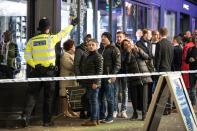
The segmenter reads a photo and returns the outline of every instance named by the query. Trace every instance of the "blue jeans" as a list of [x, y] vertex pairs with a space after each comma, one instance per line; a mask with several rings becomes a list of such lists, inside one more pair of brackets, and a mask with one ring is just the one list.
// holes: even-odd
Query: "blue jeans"
[[192, 105], [196, 105], [196, 89], [195, 85], [197, 80], [197, 73], [192, 73], [190, 74], [189, 75], [190, 83], [190, 87], [189, 91], [190, 95], [190, 98]]
[[114, 105], [114, 83], [110, 83], [109, 84], [108, 79], [102, 79], [100, 93], [99, 92], [100, 106], [100, 119], [105, 119], [106, 107], [105, 103], [107, 100], [107, 113], [108, 111], [107, 119], [113, 119]]
[[92, 89], [91, 87], [87, 89], [87, 96], [89, 101], [90, 107], [89, 108], [91, 115], [91, 120], [99, 120], [99, 97], [98, 99], [99, 92], [99, 88], [95, 89]]
[[119, 113], [118, 103], [119, 103], [118, 101], [120, 98], [121, 102], [121, 112], [124, 111], [128, 110], [127, 109], [128, 99], [128, 90], [127, 81], [126, 79], [128, 78], [117, 78], [116, 83], [115, 81], [114, 96], [114, 111], [118, 111]]

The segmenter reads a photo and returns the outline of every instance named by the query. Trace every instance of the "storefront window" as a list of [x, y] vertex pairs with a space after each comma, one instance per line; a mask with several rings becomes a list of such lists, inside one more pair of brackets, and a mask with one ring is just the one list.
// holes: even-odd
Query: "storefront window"
[[136, 10], [136, 5], [135, 5], [130, 2], [125, 2], [124, 7], [125, 5], [125, 18], [126, 16], [125, 20], [126, 18], [125, 25], [126, 29], [125, 31], [128, 36], [129, 37], [133, 39], [135, 39], [135, 35], [137, 22], [137, 13], [136, 15], [137, 8]]
[[175, 26], [176, 22], [176, 16], [175, 12], [169, 11], [165, 11], [164, 14], [164, 28], [165, 26], [168, 30], [168, 36], [169, 40], [173, 40], [171, 39], [175, 36], [176, 24]]
[[[0, 34], [2, 37], [3, 31], [4, 33], [7, 29], [8, 30], [12, 32], [12, 38], [13, 42], [15, 42], [18, 46], [22, 57], [23, 55], [23, 50], [26, 42], [27, 36], [27, 0], [18, 0], [17, 2], [6, 0], [1, 0], [0, 7]], [[1, 36], [0, 39], [2, 42], [2, 38]]]
[[[61, 29], [62, 29], [70, 24], [70, 18], [72, 17], [76, 17], [77, 15], [77, 5], [76, 1], [64, 1], [66, 0], [62, 1], [61, 8]], [[75, 42], [76, 44], [78, 40], [77, 28], [75, 27], [73, 31], [72, 30], [71, 35], [69, 35], [61, 41], [62, 43], [66, 41], [69, 38], [67, 37], [71, 37]]]
[[137, 6], [137, 29], [142, 29], [146, 28], [147, 18], [146, 7], [141, 6]]
[[85, 4], [86, 6], [85, 13], [81, 15], [83, 15], [83, 26], [82, 39], [86, 36], [84, 35], [91, 34], [93, 38], [94, 34], [93, 20], [94, 16], [93, 18], [93, 0], [86, 0]]
[[[21, 70], [19, 74], [17, 74], [16, 78], [20, 78], [25, 77], [25, 73], [24, 69], [25, 69], [24, 51], [25, 45], [27, 38], [27, 0], [19, 0], [15, 1], [11, 0], [1, 0], [0, 5], [0, 36], [2, 36], [5, 31], [8, 30], [12, 33], [12, 41], [18, 45], [19, 52], [19, 56], [17, 58], [22, 64]], [[0, 41], [3, 41], [2, 37], [0, 37]]]
[[159, 7], [153, 6], [152, 8], [148, 9], [147, 10], [147, 28], [154, 30], [158, 30], [159, 26]]
[[122, 1], [118, 0], [114, 0], [113, 3], [112, 18], [112, 31], [113, 35], [111, 36], [115, 37], [112, 39], [115, 41], [116, 32], [119, 31], [123, 31], [123, 14]]
[[101, 37], [102, 33], [107, 31], [108, 33], [109, 31], [109, 0], [99, 0], [98, 3], [98, 12], [97, 10], [98, 17], [97, 22], [98, 22], [97, 26], [98, 24], [97, 30], [98, 28], [97, 33], [97, 37], [99, 42], [101, 41]]
[[195, 18], [192, 18], [192, 31], [194, 31], [196, 29], [197, 25], [196, 24], [197, 22]]

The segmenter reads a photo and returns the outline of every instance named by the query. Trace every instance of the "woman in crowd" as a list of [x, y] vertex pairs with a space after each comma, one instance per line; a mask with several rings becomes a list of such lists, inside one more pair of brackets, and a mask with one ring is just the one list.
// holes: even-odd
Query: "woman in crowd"
[[[74, 76], [74, 60], [75, 48], [75, 44], [73, 40], [69, 39], [63, 45], [63, 55], [61, 56], [60, 63], [60, 75], [61, 77], [70, 76]], [[68, 101], [67, 87], [73, 87], [77, 86], [77, 82], [74, 80], [69, 80], [67, 81], [60, 81], [60, 89], [59, 93], [61, 97], [63, 97], [62, 109], [64, 114], [64, 116], [69, 117], [73, 117], [78, 116], [78, 114], [72, 111], [70, 105]]]
[[[150, 76], [145, 76], [143, 77], [139, 76], [137, 77], [129, 77], [128, 80], [128, 87], [131, 88], [130, 90], [133, 108], [134, 110], [133, 117], [132, 115], [131, 120], [138, 119], [138, 115], [137, 110], [138, 109], [142, 111], [142, 120], [144, 120], [145, 116], [146, 116], [148, 100], [148, 83], [152, 82], [152, 80]], [[130, 40], [126, 39], [122, 41], [123, 50], [124, 48], [127, 52], [126, 58], [124, 64], [126, 64], [126, 67], [127, 73], [140, 73], [149, 72], [148, 68], [145, 62], [145, 60], [149, 60], [150, 59], [149, 55], [145, 53], [142, 49], [134, 45], [134, 43]]]
[[[186, 41], [183, 47], [182, 57], [181, 70], [184, 71], [188, 71], [189, 69], [189, 64], [186, 63], [186, 59], [187, 53], [189, 48], [194, 46], [193, 41], [192, 43], [192, 38], [186, 37], [186, 34], [184, 39], [186, 39]], [[183, 79], [186, 87], [189, 92], [190, 85], [189, 80], [189, 74], [187, 73], [183, 74], [182, 75]]]
[[[189, 48], [187, 53], [186, 62], [187, 63], [189, 64], [189, 70], [196, 70], [197, 68], [197, 36], [196, 36], [192, 38], [194, 39], [193, 40], [194, 46]], [[197, 73], [191, 73], [189, 74], [190, 82], [190, 90], [189, 95], [190, 93], [190, 99], [195, 111], [197, 111], [196, 103], [197, 101], [196, 95], [197, 81]]]

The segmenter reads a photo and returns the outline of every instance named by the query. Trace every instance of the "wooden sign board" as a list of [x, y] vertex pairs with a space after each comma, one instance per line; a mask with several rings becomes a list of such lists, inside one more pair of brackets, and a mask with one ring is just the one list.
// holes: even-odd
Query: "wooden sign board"
[[181, 74], [178, 75], [174, 75], [160, 76], [159, 80], [157, 84], [156, 89], [154, 94], [146, 117], [144, 126], [143, 131], [157, 131], [162, 116], [167, 102], [170, 94], [171, 94], [177, 110], [178, 110], [179, 115], [182, 120], [183, 124], [185, 125], [185, 129], [188, 131], [197, 131], [197, 123], [195, 114], [192, 107], [191, 102], [188, 95], [185, 85], [182, 78]]

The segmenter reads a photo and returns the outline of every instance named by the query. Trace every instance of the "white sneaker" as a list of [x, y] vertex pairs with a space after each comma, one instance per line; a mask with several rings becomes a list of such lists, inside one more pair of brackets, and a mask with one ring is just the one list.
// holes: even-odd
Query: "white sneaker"
[[115, 111], [113, 113], [113, 118], [117, 118], [118, 113], [119, 112]]
[[126, 111], [122, 111], [121, 113], [121, 117], [124, 118], [128, 118], [127, 113], [126, 115]]

